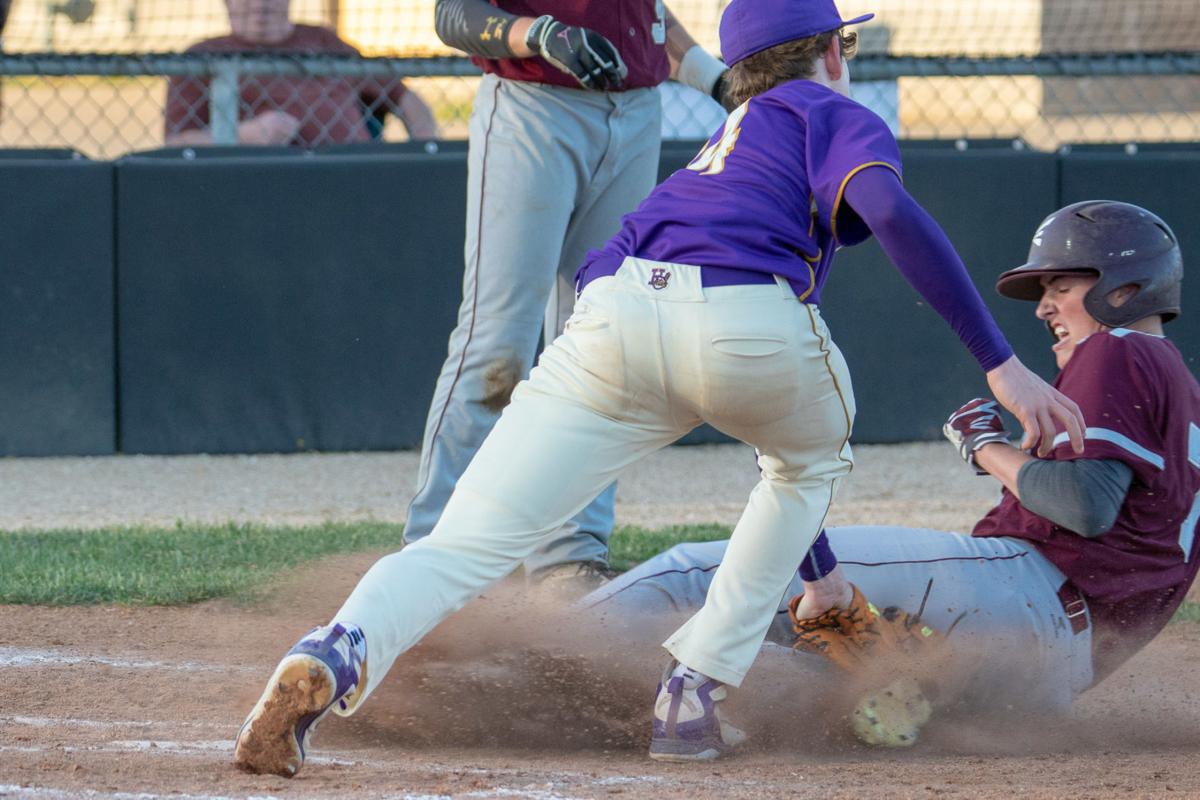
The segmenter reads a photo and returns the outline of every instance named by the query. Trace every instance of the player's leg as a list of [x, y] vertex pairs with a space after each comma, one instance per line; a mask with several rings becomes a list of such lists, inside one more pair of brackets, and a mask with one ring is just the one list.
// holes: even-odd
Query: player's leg
[[[1064, 709], [1091, 682], [1090, 633], [1072, 621], [1058, 596], [1062, 576], [1030, 543], [1010, 538], [985, 538], [925, 529], [885, 526], [830, 527], [826, 532], [847, 576], [877, 607], [896, 606], [915, 613], [919, 608], [930, 625], [942, 631], [950, 631], [964, 671], [969, 672], [959, 699], [981, 708], [1033, 707], [1043, 710]], [[671, 623], [671, 614], [701, 607], [725, 550], [726, 542], [680, 544], [636, 567], [580, 601], [580, 606], [597, 615], [604, 624], [642, 629]], [[789, 646], [794, 638], [786, 613], [788, 599], [804, 590], [797, 575], [784, 594], [767, 638]]]
[[[608, 108], [601, 110], [607, 121], [608, 138], [595, 142], [589, 154], [595, 166], [594, 176], [580, 191], [577, 207], [566, 234], [556, 281], [547, 306], [543, 331], [544, 341], [551, 342], [559, 334], [573, 309], [575, 297], [574, 276], [589, 250], [600, 246], [618, 230], [622, 215], [630, 212], [649, 194], [656, 182], [660, 147], [661, 105], [653, 89], [645, 89], [598, 96]], [[579, 562], [608, 562], [608, 542], [614, 523], [614, 503], [616, 491], [615, 485], [607, 489], [538, 548], [525, 563], [526, 568], [535, 578], [559, 566]]]
[[829, 541], [847, 576], [877, 607], [896, 606], [915, 612], [923, 606], [922, 615], [933, 628], [950, 633], [960, 685], [958, 697], [973, 707], [997, 709], [1020, 708], [1044, 711], [1065, 710], [1092, 681], [1090, 625], [1080, 626], [1088, 617], [1069, 617], [1083, 607], [1067, 609], [1058, 594], [1066, 578], [1028, 542], [1012, 538], [975, 537], [926, 529], [865, 526], [828, 529]]
[[726, 684], [739, 685], [757, 655], [786, 586], [821, 527], [839, 478], [851, 469], [848, 441], [854, 409], [846, 367], [813, 312], [800, 304], [788, 289], [772, 286], [724, 287], [706, 291], [704, 324], [674, 337], [677, 362], [670, 365], [675, 391], [696, 401], [699, 415], [715, 427], [757, 447], [762, 478], [752, 494], [713, 579], [703, 607], [663, 644], [676, 660], [663, 677], [656, 700], [650, 757], [676, 761], [713, 758], [736, 744], [741, 735], [727, 736], [719, 708]]
[[561, 249], [582, 177], [572, 147], [584, 135], [579, 118], [546, 104], [533, 88], [487, 75], [481, 81], [470, 123], [470, 135], [463, 299], [428, 414], [420, 458], [416, 492], [408, 510], [404, 540], [411, 542], [429, 535], [457, 481], [506, 404], [515, 385], [528, 374], [536, 350], [540, 327], [560, 258]]
[[303, 761], [305, 740], [317, 721], [330, 710], [350, 714], [381, 681], [396, 658], [445, 617], [513, 569], [543, 538], [586, 504], [628, 464], [683, 435], [698, 422], [667, 412], [656, 348], [638, 348], [657, 328], [655, 316], [638, 308], [628, 319], [621, 315], [622, 299], [586, 293], [565, 334], [549, 348], [528, 381], [517, 386], [513, 399], [463, 475], [432, 534], [373, 565], [329, 625], [302, 640], [282, 662], [239, 734], [234, 760], [249, 771], [291, 775]]
[[784, 593], [821, 526], [836, 491], [836, 483], [852, 466], [848, 441], [855, 407], [846, 365], [815, 310], [792, 299], [777, 313], [758, 305], [748, 308], [750, 316], [738, 316], [732, 304], [722, 304], [723, 315], [699, 342], [709, 380], [702, 417], [720, 429], [757, 447], [761, 475], [709, 587], [705, 605], [664, 644], [680, 662], [727, 684], [738, 685], [753, 662]]

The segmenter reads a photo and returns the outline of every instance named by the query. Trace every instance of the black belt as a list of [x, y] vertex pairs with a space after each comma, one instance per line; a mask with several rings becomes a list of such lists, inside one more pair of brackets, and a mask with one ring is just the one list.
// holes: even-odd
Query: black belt
[[1069, 621], [1074, 634], [1078, 634], [1088, 629], [1089, 625], [1088, 607], [1083, 596], [1071, 582], [1067, 580], [1059, 589], [1057, 595], [1062, 605], [1065, 615]]

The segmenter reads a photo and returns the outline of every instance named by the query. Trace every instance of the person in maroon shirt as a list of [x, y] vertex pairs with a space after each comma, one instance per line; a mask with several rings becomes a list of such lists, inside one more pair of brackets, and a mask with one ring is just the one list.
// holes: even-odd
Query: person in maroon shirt
[[[436, 138], [437, 125], [427, 104], [399, 80], [288, 76], [245, 76], [240, 80], [238, 143], [246, 144], [310, 146], [371, 141], [368, 120], [392, 113], [404, 124], [411, 139]], [[226, 53], [241, 52], [358, 55], [358, 51], [325, 27], [292, 24], [289, 14], [291, 0], [227, 0], [232, 34], [199, 42], [187, 49], [188, 53]], [[169, 83], [165, 115], [165, 142], [168, 146], [211, 145], [208, 79], [176, 76]]]
[[1196, 533], [1200, 515], [1200, 388], [1176, 347], [1163, 336], [1163, 324], [1179, 315], [1182, 260], [1173, 234], [1162, 220], [1139, 207], [1107, 201], [1089, 201], [1065, 207], [1047, 219], [1038, 230], [1028, 264], [1002, 275], [996, 287], [1005, 296], [1038, 301], [1038, 315], [1050, 329], [1060, 373], [1055, 386], [1078, 403], [1088, 423], [1084, 453], [1074, 454], [1060, 434], [1050, 455], [1040, 460], [1001, 442], [983, 442], [970, 455], [976, 464], [1005, 484], [1001, 500], [973, 529], [976, 537], [1010, 536], [1027, 540], [1063, 572], [1085, 600], [1094, 626], [1093, 644], [1095, 679], [1103, 678], [1162, 629], [1185, 598], [1200, 566]]
[[[855, 587], [876, 606], [918, 611], [931, 628], [946, 632], [955, 655], [953, 680], [945, 670], [927, 677], [938, 692], [936, 705], [988, 710], [1065, 711], [1078, 695], [1105, 677], [1165, 627], [1200, 571], [1200, 387], [1162, 327], [1180, 313], [1182, 258], [1174, 235], [1161, 219], [1140, 207], [1112, 201], [1085, 201], [1054, 212], [1036, 229], [1027, 264], [1002, 274], [996, 287], [1002, 295], [1037, 302], [1036, 316], [1048, 327], [1060, 372], [1054, 386], [1077, 403], [1087, 423], [1083, 450], [1075, 453], [1062, 432], [1043, 458], [1012, 446], [991, 399], [974, 399], [953, 413], [943, 431], [974, 472], [1000, 480], [1002, 500], [966, 534], [888, 525], [834, 527], [821, 534], [791, 583], [767, 638], [786, 647], [796, 642], [787, 599], [798, 596], [797, 616], [811, 619], [832, 608], [852, 606]], [[658, 618], [669, 631], [673, 612], [700, 607], [726, 548], [725, 541], [682, 544], [641, 564], [578, 602], [593, 624], [645, 626]], [[810, 683], [826, 673], [815, 669], [803, 672]]]
[[[575, 302], [574, 274], [585, 254], [617, 231], [622, 214], [632, 211], [655, 185], [661, 140], [661, 103], [656, 87], [670, 77], [717, 98], [723, 98], [724, 65], [695, 43], [661, 0], [436, 0], [434, 27], [444, 43], [470, 54], [484, 72], [471, 113], [469, 140], [464, 290], [457, 323], [427, 417], [416, 490], [406, 515], [405, 542], [421, 540], [434, 529], [456, 484], [508, 402], [513, 388], [530, 373], [540, 337], [549, 344], [561, 332]], [[546, 592], [566, 596], [592, 589], [607, 577], [608, 540], [613, 528], [615, 485], [611, 485], [524, 561], [525, 574]]]

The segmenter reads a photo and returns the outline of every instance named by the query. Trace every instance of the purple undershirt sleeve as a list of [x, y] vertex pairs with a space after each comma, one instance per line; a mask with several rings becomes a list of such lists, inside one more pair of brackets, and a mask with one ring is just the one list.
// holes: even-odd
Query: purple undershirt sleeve
[[799, 574], [802, 580], [808, 582], [814, 582], [827, 575], [836, 567], [838, 562], [824, 530], [821, 530], [801, 564], [799, 568]]
[[1013, 352], [982, 300], [952, 244], [934, 220], [908, 193], [894, 172], [884, 167], [868, 167], [853, 175], [845, 187], [844, 200], [867, 225], [904, 278], [950, 326], [985, 371], [995, 368], [1010, 358]]

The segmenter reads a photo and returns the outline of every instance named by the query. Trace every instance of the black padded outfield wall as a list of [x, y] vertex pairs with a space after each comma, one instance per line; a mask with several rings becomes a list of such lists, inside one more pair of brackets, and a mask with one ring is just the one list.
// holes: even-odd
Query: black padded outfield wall
[[119, 162], [120, 267], [118, 280], [122, 450], [145, 453], [391, 449], [418, 446], [427, 408], [461, 293], [465, 159], [461, 156], [415, 153], [361, 156], [339, 155], [204, 158], [132, 157]]
[[1113, 199], [1140, 205], [1159, 215], [1178, 237], [1184, 258], [1183, 314], [1165, 327], [1164, 332], [1176, 345], [1194, 373], [1200, 375], [1200, 187], [1200, 147], [1185, 150], [1181, 148], [1141, 148], [1128, 153], [1125, 148], [1075, 148], [1061, 156], [1061, 187], [1063, 204], [1092, 199]]
[[0, 456], [38, 456], [113, 453], [115, 448], [113, 305], [113, 165], [89, 162], [58, 151], [0, 151]]
[[[307, 153], [278, 149], [176, 150], [133, 156], [111, 165], [64, 158], [0, 159], [0, 393], [0, 455], [95, 453], [279, 452], [419, 447], [425, 415], [461, 295], [466, 165], [462, 146], [448, 145], [436, 152], [405, 146]], [[991, 288], [998, 273], [1023, 261], [1036, 223], [1064, 202], [1100, 196], [1140, 203], [1160, 213], [1179, 233], [1191, 274], [1200, 266], [1200, 231], [1191, 222], [1199, 210], [1200, 150], [1031, 152], [972, 143], [964, 153], [947, 144], [904, 144], [906, 185], [943, 226], [1022, 360], [1047, 377], [1053, 376], [1049, 334], [1033, 317], [1034, 305], [1000, 298]], [[941, 320], [898, 275], [874, 242], [841, 252], [823, 299], [823, 314], [850, 364], [858, 403], [856, 442], [894, 442], [936, 438], [947, 413], [987, 389], [977, 366]], [[1200, 352], [1200, 292], [1193, 278], [1185, 281], [1185, 315], [1167, 331], [1195, 369]], [[685, 166], [699, 145], [671, 143], [664, 146], [661, 176]], [[701, 428], [686, 441], [716, 441], [720, 434]]]

